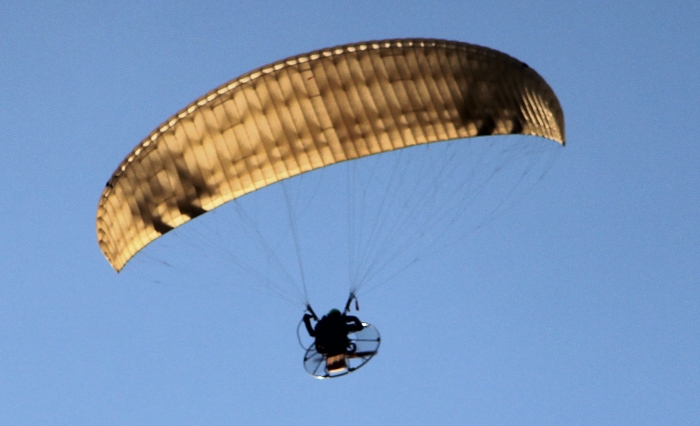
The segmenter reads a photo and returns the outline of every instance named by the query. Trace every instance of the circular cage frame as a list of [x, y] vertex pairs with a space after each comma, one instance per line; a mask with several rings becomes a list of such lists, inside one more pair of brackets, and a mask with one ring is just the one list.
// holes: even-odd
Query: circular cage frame
[[353, 372], [365, 365], [377, 354], [381, 343], [381, 338], [377, 328], [368, 323], [362, 322], [363, 329], [359, 331], [348, 333], [349, 342], [348, 351], [342, 355], [345, 368], [337, 370], [329, 370], [328, 365], [328, 357], [324, 354], [318, 353], [313, 342], [306, 349], [303, 362], [305, 370], [314, 377], [320, 379], [324, 379], [340, 377]]

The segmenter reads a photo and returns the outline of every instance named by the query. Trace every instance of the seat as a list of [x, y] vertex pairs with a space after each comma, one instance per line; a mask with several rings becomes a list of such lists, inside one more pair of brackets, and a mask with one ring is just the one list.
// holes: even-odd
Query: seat
[[335, 374], [343, 372], [347, 370], [347, 360], [345, 354], [341, 354], [337, 355], [327, 356], [326, 361], [326, 368], [329, 374]]

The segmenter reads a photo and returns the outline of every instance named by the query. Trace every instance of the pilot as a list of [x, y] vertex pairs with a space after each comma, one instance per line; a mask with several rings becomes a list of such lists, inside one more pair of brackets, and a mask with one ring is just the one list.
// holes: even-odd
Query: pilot
[[[318, 353], [330, 357], [346, 354], [350, 343], [348, 336], [349, 333], [360, 331], [364, 328], [358, 317], [343, 314], [337, 309], [333, 309], [319, 320], [313, 313], [306, 313], [303, 318], [304, 323], [310, 336], [315, 338], [315, 346]], [[317, 319], [315, 327], [312, 326], [311, 319]]]

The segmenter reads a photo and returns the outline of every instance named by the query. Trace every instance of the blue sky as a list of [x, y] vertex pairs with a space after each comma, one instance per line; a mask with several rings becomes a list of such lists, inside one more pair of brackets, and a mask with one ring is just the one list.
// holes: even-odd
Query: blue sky
[[[662, 2], [394, 2], [163, 2], [104, 4], [93, 2], [9, 2], [0, 3], [0, 182], [0, 424], [307, 424], [335, 422], [354, 424], [697, 424], [700, 419], [700, 246], [700, 149], [696, 141], [699, 128], [700, 6], [692, 1]], [[361, 296], [361, 317], [378, 326], [383, 338], [380, 354], [359, 372], [330, 382], [313, 380], [303, 370], [295, 330], [302, 310], [234, 272], [198, 266], [208, 260], [208, 253], [174, 266], [175, 273], [161, 278], [158, 260], [167, 250], [157, 247], [133, 268], [117, 275], [100, 254], [95, 235], [95, 210], [104, 184], [124, 156], [163, 120], [212, 88], [263, 64], [319, 48], [357, 41], [401, 37], [430, 37], [464, 41], [495, 48], [525, 61], [550, 83], [564, 107], [568, 145], [560, 151], [545, 178], [509, 209], [438, 255], [422, 260], [393, 281]], [[344, 286], [316, 286], [319, 311], [343, 302]], [[267, 198], [256, 198], [250, 207], [263, 225], [277, 223], [265, 214]], [[319, 260], [305, 259], [327, 282], [343, 274], [318, 268]], [[167, 240], [176, 252], [187, 234]], [[245, 251], [246, 240], [224, 242]], [[191, 234], [211, 226], [203, 222]]]

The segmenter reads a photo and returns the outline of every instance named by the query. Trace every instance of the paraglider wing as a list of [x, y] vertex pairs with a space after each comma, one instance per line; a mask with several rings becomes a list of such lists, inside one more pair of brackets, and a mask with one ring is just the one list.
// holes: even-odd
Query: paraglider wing
[[103, 192], [97, 211], [97, 234], [100, 247], [110, 264], [118, 271], [142, 248], [158, 237], [196, 217], [242, 195], [292, 176], [339, 162], [424, 143], [486, 135], [519, 134], [541, 136], [563, 144], [565, 140], [562, 108], [552, 90], [536, 72], [523, 63], [505, 54], [486, 48], [465, 43], [423, 39], [402, 39], [344, 45], [290, 58], [259, 69], [226, 83], [197, 100], [165, 122], [140, 143], [115, 171]]

